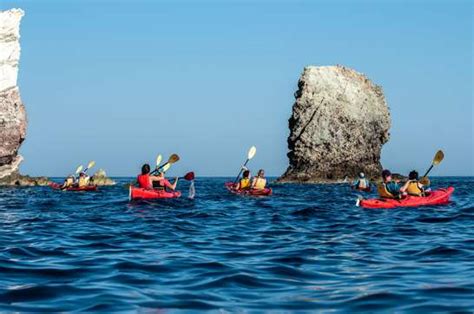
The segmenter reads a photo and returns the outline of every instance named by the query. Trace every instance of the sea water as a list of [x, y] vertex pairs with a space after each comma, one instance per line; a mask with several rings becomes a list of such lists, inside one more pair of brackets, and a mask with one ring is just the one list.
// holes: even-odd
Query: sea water
[[[161, 201], [128, 202], [128, 191], [123, 185], [131, 179], [119, 179], [117, 186], [101, 188], [98, 192], [62, 192], [45, 187], [0, 189], [0, 311], [154, 311], [159, 309], [189, 310], [267, 311], [271, 310], [296, 311], [333, 310], [337, 312], [368, 311], [474, 311], [474, 178], [469, 177], [432, 178], [433, 188], [452, 186], [456, 188], [450, 204], [440, 206], [383, 210], [365, 209], [355, 206], [358, 195], [371, 196], [353, 192], [345, 185], [273, 185], [274, 196], [255, 198], [233, 195], [224, 189], [225, 178], [198, 178], [195, 183], [196, 195], [193, 200], [185, 198]], [[182, 182], [180, 187], [186, 196], [189, 183]]]

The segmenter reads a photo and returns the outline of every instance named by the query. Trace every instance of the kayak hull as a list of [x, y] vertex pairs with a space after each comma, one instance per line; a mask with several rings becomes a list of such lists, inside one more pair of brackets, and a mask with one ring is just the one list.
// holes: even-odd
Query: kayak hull
[[394, 199], [371, 199], [361, 200], [359, 204], [361, 206], [364, 208], [377, 209], [385, 209], [401, 207], [414, 207], [425, 206], [440, 205], [448, 203], [451, 195], [455, 189], [452, 187], [448, 187], [429, 192], [429, 195], [425, 197], [408, 196], [400, 200]]
[[65, 189], [61, 189], [61, 186], [63, 185], [56, 183], [52, 183], [51, 182], [50, 187], [57, 190], [70, 191], [80, 192], [81, 191], [95, 191], [99, 188], [95, 185], [91, 185], [82, 187], [70, 187]]
[[129, 196], [130, 200], [141, 199], [165, 199], [178, 198], [181, 196], [181, 192], [177, 191], [172, 192], [168, 192], [163, 190], [148, 189], [144, 189], [132, 186], [130, 186], [130, 194]]
[[251, 196], [268, 196], [272, 195], [272, 189], [270, 188], [266, 188], [262, 190], [251, 189], [249, 190], [237, 190], [233, 188], [234, 184], [233, 182], [227, 182], [226, 181], [225, 186], [227, 190], [234, 194], [240, 195]]

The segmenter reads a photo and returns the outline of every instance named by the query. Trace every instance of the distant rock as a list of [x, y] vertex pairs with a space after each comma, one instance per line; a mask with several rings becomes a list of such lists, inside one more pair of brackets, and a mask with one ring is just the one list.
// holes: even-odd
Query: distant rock
[[25, 109], [20, 97], [19, 87], [17, 87], [18, 65], [20, 56], [19, 31], [20, 21], [24, 14], [23, 10], [15, 9], [7, 11], [0, 11], [0, 144], [0, 179], [8, 177], [17, 173], [22, 157], [17, 154], [21, 144], [25, 140], [27, 122]]
[[7, 176], [0, 178], [0, 186], [46, 186], [50, 184], [52, 182], [46, 177], [33, 177], [22, 175], [21, 175], [17, 172], [15, 172]]
[[289, 121], [290, 134], [288, 140], [288, 149], [289, 166], [278, 182], [342, 182], [346, 176], [351, 179], [356, 177], [359, 172], [364, 171], [368, 177], [379, 177], [382, 169], [380, 158], [382, 146], [389, 140], [390, 116], [389, 109], [386, 103], [382, 88], [372, 83], [366, 76], [351, 69], [341, 66], [310, 66], [305, 68], [303, 73], [298, 83], [298, 89], [295, 94], [296, 101], [293, 107], [292, 115]]
[[115, 185], [116, 183], [115, 181], [108, 177], [107, 176], [106, 172], [102, 169], [99, 169], [91, 178], [91, 183], [101, 186], [106, 186]]

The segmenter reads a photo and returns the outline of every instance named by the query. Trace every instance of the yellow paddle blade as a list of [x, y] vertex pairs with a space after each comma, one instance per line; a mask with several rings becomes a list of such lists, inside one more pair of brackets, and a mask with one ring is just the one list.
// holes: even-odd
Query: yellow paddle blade
[[78, 166], [75, 172], [75, 174], [78, 174], [82, 171], [83, 167], [81, 164], [80, 166]]
[[95, 161], [90, 161], [87, 167], [89, 169], [95, 166]]
[[256, 148], [257, 147], [253, 146], [249, 149], [248, 154], [248, 159], [252, 159], [255, 156], [256, 152]]
[[444, 154], [442, 150], [439, 150], [436, 154], [433, 160], [433, 165], [437, 165], [441, 163], [441, 162], [444, 158]]
[[171, 166], [171, 165], [172, 164], [169, 163], [165, 164], [161, 170], [162, 172], [166, 172]]
[[176, 154], [172, 154], [169, 158], [167, 163], [170, 164], [172, 164], [180, 160], [180, 157]]
[[158, 167], [162, 160], [162, 156], [163, 155], [159, 154], [156, 159], [156, 166]]

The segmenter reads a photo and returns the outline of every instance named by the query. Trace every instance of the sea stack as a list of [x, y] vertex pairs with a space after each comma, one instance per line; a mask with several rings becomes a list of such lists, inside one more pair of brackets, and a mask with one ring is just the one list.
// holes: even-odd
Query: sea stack
[[20, 97], [20, 93], [17, 84], [18, 69], [20, 54], [19, 34], [20, 21], [24, 14], [19, 8], [6, 11], [0, 11], [0, 144], [0, 179], [14, 175], [18, 172], [18, 168], [22, 158], [18, 153], [21, 143], [25, 140], [27, 122], [25, 109]]
[[369, 177], [378, 177], [382, 169], [380, 158], [382, 146], [389, 140], [390, 116], [389, 110], [381, 87], [374, 84], [364, 75], [344, 66], [307, 66], [298, 82], [298, 89], [295, 94], [296, 99], [289, 122], [290, 134], [288, 138], [289, 157], [289, 166], [285, 173], [279, 178], [279, 182], [317, 183], [340, 182], [347, 178], [351, 179], [356, 177], [358, 173], [362, 171]]

